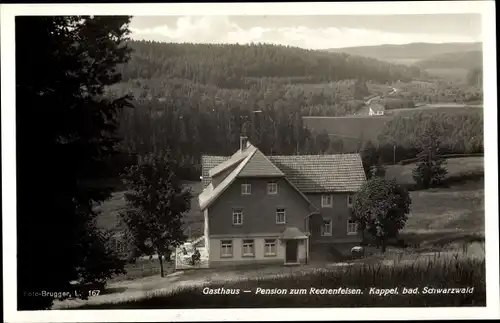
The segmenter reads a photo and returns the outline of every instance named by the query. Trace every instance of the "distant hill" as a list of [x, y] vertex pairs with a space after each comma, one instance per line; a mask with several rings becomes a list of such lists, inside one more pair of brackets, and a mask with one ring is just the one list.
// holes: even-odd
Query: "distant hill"
[[482, 51], [478, 50], [476, 51], [458, 52], [439, 54], [423, 60], [416, 62], [416, 65], [423, 69], [434, 68], [460, 68], [469, 69], [478, 68], [482, 67]]
[[414, 43], [399, 45], [393, 45], [389, 44], [374, 46], [367, 46], [327, 49], [326, 51], [338, 53], [344, 53], [368, 57], [380, 60], [405, 64], [411, 64], [418, 61], [432, 58], [433, 56], [452, 53], [478, 51], [482, 50], [482, 42], [476, 42], [474, 43]]

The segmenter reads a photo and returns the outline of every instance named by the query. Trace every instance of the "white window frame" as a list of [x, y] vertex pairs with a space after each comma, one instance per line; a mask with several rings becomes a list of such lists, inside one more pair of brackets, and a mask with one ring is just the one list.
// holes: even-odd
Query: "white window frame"
[[267, 257], [273, 256], [277, 256], [277, 240], [275, 239], [265, 239], [264, 242], [264, 256], [269, 256]]
[[[267, 194], [270, 195], [274, 195], [278, 194], [278, 183], [275, 181], [269, 181], [267, 185]], [[271, 186], [272, 187], [276, 188], [273, 190], [271, 190]]]
[[[233, 241], [231, 240], [221, 240], [220, 243], [221, 248], [220, 249], [220, 257], [223, 258], [232, 258], [233, 256]], [[226, 251], [229, 249], [230, 251], [230, 253]]]
[[[276, 211], [276, 224], [286, 224], [286, 209], [284, 208], [277, 208]], [[283, 221], [278, 221], [281, 214], [283, 217]]]
[[357, 230], [358, 224], [354, 220], [350, 219], [348, 219], [347, 222], [347, 235], [355, 235], [359, 232]]
[[[324, 219], [323, 222], [321, 229], [321, 235], [324, 236], [331, 236], [332, 234], [332, 226], [333, 222], [332, 219]], [[329, 230], [325, 230], [326, 224], [326, 222], [330, 223], [328, 225]]]
[[[348, 207], [352, 207], [354, 203], [354, 194], [348, 194], [347, 197], [347, 205]], [[349, 200], [351, 197], [351, 202], [349, 202]]]
[[[255, 255], [255, 241], [252, 239], [243, 239], [242, 242], [242, 257], [254, 257]], [[251, 251], [251, 252], [248, 250], [245, 249], [250, 249]]]
[[251, 195], [251, 184], [247, 183], [243, 183], [242, 185], [241, 183], [241, 194], [244, 195]]
[[[243, 209], [238, 208], [234, 208], [236, 209], [233, 209], [232, 218], [232, 224], [235, 225], [243, 225]], [[236, 218], [237, 220], [239, 215], [239, 221], [235, 221]]]
[[[332, 208], [333, 206], [333, 195], [329, 194], [331, 195], [321, 195], [321, 207], [324, 208]], [[329, 199], [330, 203], [329, 204], [325, 203], [325, 199]]]

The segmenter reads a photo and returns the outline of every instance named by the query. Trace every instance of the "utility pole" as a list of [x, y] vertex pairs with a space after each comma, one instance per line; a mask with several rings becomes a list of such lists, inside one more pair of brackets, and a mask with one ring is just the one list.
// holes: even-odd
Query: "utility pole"
[[393, 149], [393, 163], [395, 166], [396, 162], [396, 144], [394, 144]]
[[262, 110], [253, 110], [252, 112], [251, 110], [252, 118], [251, 116], [252, 124], [252, 141], [254, 141], [256, 145], [261, 143], [257, 141], [260, 141], [260, 128], [261, 126], [260, 121], [261, 121], [259, 118], [259, 128], [258, 135], [259, 133], [259, 138], [256, 137], [256, 131], [255, 126], [256, 114], [262, 113]]

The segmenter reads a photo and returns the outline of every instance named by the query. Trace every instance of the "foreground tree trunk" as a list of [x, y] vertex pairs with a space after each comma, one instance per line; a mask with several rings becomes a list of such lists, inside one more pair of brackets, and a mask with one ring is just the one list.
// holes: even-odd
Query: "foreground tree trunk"
[[158, 257], [160, 264], [160, 271], [161, 277], [164, 277], [164, 272], [163, 263], [162, 254], [158, 253]]
[[381, 249], [382, 253], [385, 253], [386, 249], [386, 240], [384, 237], [381, 242]]

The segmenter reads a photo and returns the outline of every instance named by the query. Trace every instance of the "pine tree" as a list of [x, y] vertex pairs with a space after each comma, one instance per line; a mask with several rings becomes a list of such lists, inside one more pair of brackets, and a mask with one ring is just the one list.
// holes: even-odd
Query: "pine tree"
[[373, 168], [377, 169], [377, 165], [379, 161], [379, 153], [376, 146], [371, 142], [373, 141], [368, 140], [362, 144], [362, 147], [360, 153], [362, 160], [363, 166], [365, 173], [366, 177], [369, 178], [373, 175], [373, 171], [372, 170]]
[[442, 131], [438, 128], [438, 124], [434, 120], [429, 120], [422, 135], [417, 138], [416, 146], [420, 151], [417, 156], [418, 160], [417, 166], [413, 171], [413, 177], [418, 186], [422, 188], [426, 188], [435, 187], [441, 184], [447, 174], [447, 170], [445, 167], [446, 160], [440, 157], [440, 146], [441, 140], [440, 140]]
[[70, 17], [28, 16], [17, 16], [16, 21], [16, 90], [18, 198], [17, 218], [18, 258], [18, 308], [22, 310], [49, 309], [53, 301], [52, 297], [30, 297], [24, 292], [47, 291], [58, 292], [71, 290], [70, 281], [77, 280], [84, 283], [102, 282], [113, 275], [123, 271], [123, 263], [105, 247], [109, 235], [98, 230], [95, 224], [96, 212], [94, 207], [111, 196], [112, 187], [101, 184], [103, 179], [116, 177], [119, 170], [115, 162], [118, 155], [117, 112], [130, 105], [127, 97], [104, 97], [105, 88], [120, 81], [122, 77], [115, 67], [128, 61], [130, 51], [125, 45], [130, 17], [113, 16], [99, 17], [74, 16]]

